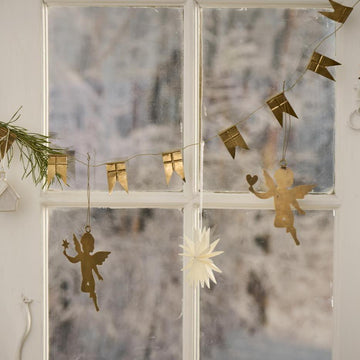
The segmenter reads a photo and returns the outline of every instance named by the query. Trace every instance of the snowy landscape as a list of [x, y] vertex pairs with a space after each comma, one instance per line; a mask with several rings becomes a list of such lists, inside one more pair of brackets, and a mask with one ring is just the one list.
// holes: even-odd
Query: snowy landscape
[[[183, 90], [183, 10], [174, 8], [82, 8], [51, 7], [49, 13], [49, 128], [57, 144], [67, 148], [69, 153], [84, 161], [88, 151], [96, 162], [121, 159], [137, 153], [160, 152], [182, 146]], [[96, 312], [91, 299], [80, 291], [81, 277], [79, 264], [71, 264], [62, 253], [62, 239], [70, 241], [69, 254], [75, 255], [72, 241], [73, 233], [81, 238], [87, 209], [54, 208], [49, 211], [49, 315], [51, 360], [180, 360], [182, 356], [182, 267], [178, 246], [182, 241], [183, 217], [181, 210], [157, 209], [92, 209], [92, 225], [96, 251], [111, 251], [109, 258], [98, 268], [104, 279], [96, 283], [100, 313]], [[212, 239], [221, 238], [218, 248], [226, 252], [214, 261], [224, 272], [216, 275], [218, 284], [201, 291], [201, 360], [331, 360], [332, 315], [333, 213], [329, 211], [312, 211], [295, 219], [301, 246], [297, 248], [285, 230], [273, 228], [273, 211], [206, 210], [203, 223], [212, 228]], [[333, 30], [333, 24], [313, 10], [249, 9], [215, 10], [207, 9], [202, 11], [203, 31], [203, 74], [202, 129], [205, 139], [245, 117], [270, 97], [281, 91], [284, 78], [287, 86], [292, 85], [307, 63], [317, 40]], [[332, 82], [308, 71], [297, 86], [286, 95], [300, 118], [293, 120], [287, 161], [294, 172], [296, 184], [317, 183], [316, 192], [331, 193], [334, 185], [333, 160], [334, 87]], [[261, 169], [276, 170], [281, 153], [282, 133], [279, 124], [266, 107], [238, 127], [252, 151], [238, 150], [235, 162], [218, 138], [206, 144], [204, 160], [204, 185], [206, 191], [247, 191], [246, 173], [260, 175], [259, 189], [264, 189]], [[160, 157], [142, 157], [128, 162], [129, 191], [182, 191], [181, 179], [174, 177], [167, 188]], [[86, 167], [72, 161], [69, 167], [69, 190], [86, 189]], [[92, 189], [107, 191], [106, 168], [100, 167], [91, 172]], [[323, 44], [319, 51], [334, 59], [334, 39]]]

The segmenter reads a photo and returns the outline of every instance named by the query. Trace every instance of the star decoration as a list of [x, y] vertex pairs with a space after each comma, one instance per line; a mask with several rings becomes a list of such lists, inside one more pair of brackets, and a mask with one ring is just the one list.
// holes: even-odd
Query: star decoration
[[213, 271], [221, 273], [222, 271], [216, 266], [211, 258], [219, 255], [223, 253], [223, 251], [213, 251], [220, 240], [218, 239], [210, 244], [210, 228], [204, 228], [202, 229], [196, 229], [193, 240], [185, 236], [185, 245], [179, 245], [185, 251], [178, 255], [186, 257], [190, 260], [182, 270], [186, 271], [188, 280], [191, 284], [198, 285], [200, 282], [202, 289], [205, 283], [209, 289], [210, 287], [210, 279], [216, 284], [216, 280]]
[[62, 245], [64, 248], [65, 251], [69, 246], [69, 243], [66, 239], [64, 240], [63, 241]]

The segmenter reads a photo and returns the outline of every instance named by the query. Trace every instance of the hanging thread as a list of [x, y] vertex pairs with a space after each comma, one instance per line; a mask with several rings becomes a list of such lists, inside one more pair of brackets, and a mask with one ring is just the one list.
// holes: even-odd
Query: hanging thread
[[[288, 147], [290, 134], [291, 128], [291, 117], [289, 113], [289, 110], [282, 115], [285, 116], [283, 126], [284, 132], [282, 150], [282, 157], [280, 161], [280, 165], [282, 169], [287, 167], [286, 154]], [[285, 80], [283, 83], [283, 92], [285, 92]], [[289, 105], [287, 102], [285, 105], [287, 109]]]
[[291, 117], [289, 114], [285, 114], [284, 125], [284, 132], [282, 150], [282, 157], [280, 161], [280, 165], [282, 168], [286, 168], [287, 167], [286, 154], [288, 147], [291, 129]]
[[203, 170], [204, 152], [204, 148], [205, 142], [203, 141], [201, 141], [200, 146], [200, 164], [199, 169], [200, 173], [199, 184], [199, 229], [202, 229], [203, 207], [203, 181], [204, 183], [203, 176]]
[[85, 229], [86, 232], [91, 232], [91, 218], [90, 199], [90, 155], [91, 154], [87, 153], [87, 200], [88, 204], [87, 211], [87, 217]]

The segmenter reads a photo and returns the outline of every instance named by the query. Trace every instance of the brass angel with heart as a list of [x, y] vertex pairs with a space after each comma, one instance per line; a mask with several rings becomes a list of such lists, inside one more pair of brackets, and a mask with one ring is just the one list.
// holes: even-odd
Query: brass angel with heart
[[286, 228], [286, 231], [290, 233], [295, 241], [296, 245], [300, 245], [294, 225], [294, 215], [291, 206], [295, 208], [299, 214], [304, 215], [305, 211], [300, 206], [297, 199], [302, 199], [317, 185], [302, 185], [290, 188], [293, 184], [294, 180], [294, 176], [292, 170], [286, 167], [282, 167], [274, 173], [275, 182], [266, 170], [264, 170], [264, 175], [266, 184], [269, 189], [266, 193], [257, 192], [253, 187], [257, 181], [259, 177], [248, 175], [246, 178], [250, 186], [249, 191], [256, 195], [258, 198], [267, 199], [274, 196], [275, 216], [274, 226], [280, 228]]

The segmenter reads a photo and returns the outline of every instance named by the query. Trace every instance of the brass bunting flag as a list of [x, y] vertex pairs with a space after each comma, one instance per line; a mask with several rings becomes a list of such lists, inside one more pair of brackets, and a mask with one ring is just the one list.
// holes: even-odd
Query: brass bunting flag
[[249, 150], [249, 148], [245, 141], [238, 130], [236, 126], [233, 126], [219, 133], [219, 135], [223, 142], [233, 159], [235, 158], [236, 150], [237, 146], [244, 149]]
[[344, 24], [347, 19], [351, 13], [353, 9], [352, 7], [348, 7], [336, 2], [332, 0], [329, 0], [330, 3], [334, 10], [330, 12], [326, 11], [320, 11], [320, 14], [324, 15], [330, 19], [340, 23]]
[[267, 102], [268, 105], [276, 118], [279, 122], [282, 127], [283, 125], [283, 113], [287, 113], [297, 118], [299, 118], [298, 117], [288, 101], [284, 93], [283, 92], [273, 97], [269, 100]]
[[185, 180], [183, 161], [182, 154], [180, 150], [172, 152], [162, 154], [166, 179], [167, 184], [169, 184], [172, 175], [174, 170], [180, 177], [181, 177], [184, 182]]
[[48, 157], [47, 182], [49, 186], [51, 182], [54, 178], [57, 173], [66, 185], [67, 181], [67, 156], [65, 155], [52, 155]]
[[108, 185], [109, 193], [111, 194], [117, 181], [119, 182], [123, 189], [127, 192], [128, 192], [128, 185], [126, 167], [126, 163], [124, 162], [118, 162], [114, 163], [107, 163], [106, 165], [107, 173]]
[[11, 132], [7, 129], [0, 127], [0, 150], [1, 158], [3, 158], [9, 149], [16, 138], [16, 135]]
[[307, 69], [319, 74], [331, 80], [335, 81], [334, 77], [332, 75], [327, 68], [327, 67], [341, 65], [341, 64], [334, 60], [325, 56], [320, 54], [321, 53], [314, 52], [310, 61], [308, 65]]

